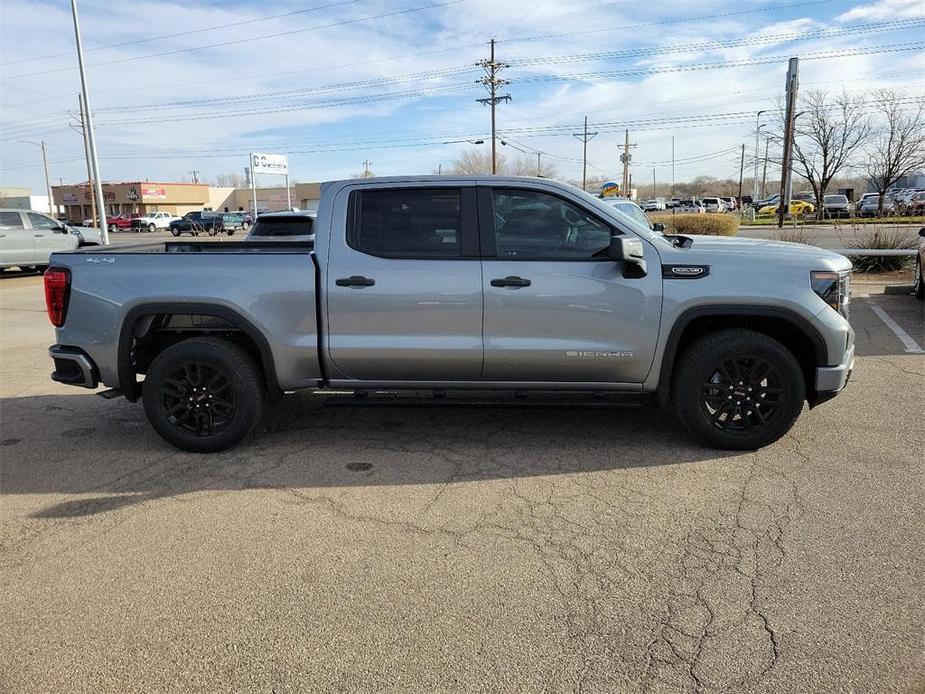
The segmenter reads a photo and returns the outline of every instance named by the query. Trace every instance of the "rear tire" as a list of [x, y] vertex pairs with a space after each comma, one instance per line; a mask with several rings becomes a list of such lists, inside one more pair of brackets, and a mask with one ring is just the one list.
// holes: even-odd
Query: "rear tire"
[[780, 343], [760, 333], [742, 329], [729, 329], [710, 334], [696, 341], [682, 354], [675, 365], [672, 391], [676, 416], [690, 433], [709, 445], [729, 450], [753, 450], [769, 445], [787, 433], [800, 415], [805, 399], [805, 384], [801, 367], [791, 352]]
[[174, 237], [179, 237], [180, 235], [180, 231], [176, 229], [172, 229], [171, 232]]
[[204, 337], [187, 339], [164, 350], [154, 361], [143, 382], [143, 403], [149, 422], [164, 439], [176, 447], [186, 451], [201, 453], [217, 452], [230, 448], [245, 438], [261, 418], [266, 398], [264, 383], [257, 365], [241, 347], [222, 339]]

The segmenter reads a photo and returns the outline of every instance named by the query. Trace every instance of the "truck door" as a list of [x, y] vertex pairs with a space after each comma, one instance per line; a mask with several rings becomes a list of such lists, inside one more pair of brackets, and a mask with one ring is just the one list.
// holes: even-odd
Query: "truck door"
[[32, 230], [25, 227], [20, 211], [10, 210], [8, 211], [0, 211], [0, 262], [4, 266], [21, 264], [30, 265], [34, 263], [34, 239]]
[[51, 253], [58, 251], [75, 249], [78, 244], [77, 238], [68, 233], [61, 223], [45, 215], [34, 212], [25, 212], [26, 216], [31, 226], [34, 243], [34, 261], [39, 264], [48, 264]]
[[484, 329], [484, 379], [491, 381], [605, 383], [642, 383], [651, 366], [658, 336], [661, 305], [661, 271], [657, 252], [646, 242], [647, 275], [639, 277], [607, 257], [611, 233], [618, 231], [609, 222], [575, 202], [540, 189], [479, 186], [481, 244], [483, 251]]
[[333, 382], [341, 378], [374, 381], [413, 381], [418, 382], [478, 380], [482, 364], [482, 296], [481, 265], [478, 254], [477, 212], [474, 185], [444, 185], [428, 181], [427, 185], [384, 184], [380, 187], [361, 186], [341, 191], [333, 208], [346, 210], [346, 218], [336, 218], [332, 224], [326, 276], [328, 354], [338, 374], [328, 374]]

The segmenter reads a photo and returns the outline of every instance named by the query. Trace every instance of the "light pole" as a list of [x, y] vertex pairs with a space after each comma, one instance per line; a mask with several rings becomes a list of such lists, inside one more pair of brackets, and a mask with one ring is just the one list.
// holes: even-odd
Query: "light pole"
[[765, 126], [759, 125], [761, 114], [767, 112], [767, 110], [758, 110], [756, 117], [755, 153], [753, 188], [753, 203], [758, 197], [758, 187], [757, 183], [758, 175], [758, 160], [759, 134], [760, 128]]
[[54, 216], [54, 205], [53, 201], [48, 168], [47, 157], [47, 150], [45, 141], [43, 140], [39, 143], [27, 140], [18, 140], [21, 142], [41, 147], [43, 159], [44, 171], [46, 187], [46, 193], [48, 198], [49, 212], [53, 218]]
[[106, 220], [106, 211], [102, 188], [90, 103], [88, 93], [88, 89], [77, 10], [77, 0], [71, 0], [76, 46], [84, 109], [84, 126], [87, 132], [87, 137], [89, 145], [94, 181], [94, 192], [97, 202], [97, 209], [100, 220], [101, 239], [103, 245], [109, 245], [108, 226]]

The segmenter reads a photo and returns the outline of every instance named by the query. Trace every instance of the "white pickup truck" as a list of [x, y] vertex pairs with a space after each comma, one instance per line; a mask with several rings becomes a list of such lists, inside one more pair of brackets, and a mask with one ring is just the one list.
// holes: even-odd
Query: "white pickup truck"
[[178, 216], [167, 212], [152, 212], [143, 216], [132, 219], [132, 229], [137, 232], [145, 231], [149, 231], [153, 232], [157, 229], [168, 229], [171, 222], [182, 219]]

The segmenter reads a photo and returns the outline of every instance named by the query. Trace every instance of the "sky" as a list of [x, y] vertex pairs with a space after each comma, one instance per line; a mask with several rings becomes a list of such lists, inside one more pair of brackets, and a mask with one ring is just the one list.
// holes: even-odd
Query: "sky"
[[[487, 58], [492, 37], [510, 100], [497, 106], [497, 127], [505, 155], [540, 151], [562, 179], [581, 179], [583, 119], [589, 119], [588, 176], [620, 177], [619, 151], [629, 128], [635, 182], [671, 181], [672, 140], [677, 182], [700, 175], [737, 178], [741, 144], [752, 153], [757, 111], [774, 107], [782, 98], [788, 57], [800, 56], [800, 87], [866, 93], [881, 87], [902, 89], [912, 96], [925, 96], [925, 3], [921, 0], [669, 0], [647, 3], [600, 0], [311, 0], [288, 2], [79, 0], [79, 12], [102, 179], [158, 181], [211, 180], [220, 173], [242, 173], [250, 151], [288, 154], [292, 178], [302, 181], [332, 180], [359, 174], [368, 159], [376, 176], [433, 173], [490, 136], [490, 109], [475, 100], [486, 96], [477, 62]], [[52, 184], [85, 181], [82, 135], [75, 128], [80, 86], [70, 3], [66, 0], [0, 0], [0, 186], [26, 186], [38, 195], [45, 190], [39, 141], [46, 141]], [[270, 176], [257, 178], [262, 186], [280, 182]]]

